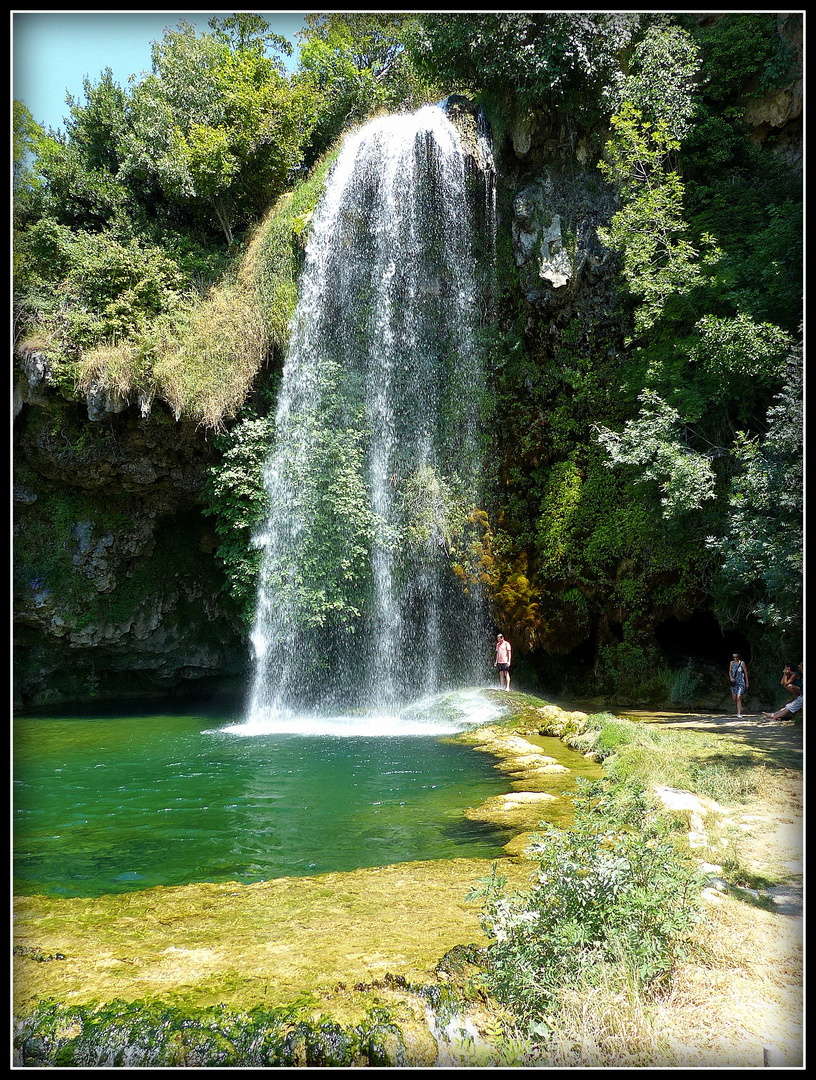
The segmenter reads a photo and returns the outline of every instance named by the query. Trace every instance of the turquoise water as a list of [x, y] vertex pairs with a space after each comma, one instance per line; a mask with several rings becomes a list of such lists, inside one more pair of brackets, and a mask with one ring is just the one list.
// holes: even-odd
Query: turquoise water
[[28, 717], [14, 720], [14, 891], [88, 897], [156, 886], [231, 880], [250, 882], [282, 876], [300, 876], [415, 860], [499, 856], [506, 834], [463, 818], [462, 810], [508, 788], [491, 757], [441, 740], [437, 734], [412, 734], [412, 727], [388, 736], [365, 735], [360, 724], [323, 724], [319, 734], [254, 731], [230, 716], [204, 712], [176, 715], [165, 712], [124, 716]]

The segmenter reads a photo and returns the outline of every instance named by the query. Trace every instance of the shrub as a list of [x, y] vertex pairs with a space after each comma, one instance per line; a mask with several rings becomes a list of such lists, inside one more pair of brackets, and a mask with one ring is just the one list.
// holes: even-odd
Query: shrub
[[667, 698], [670, 704], [693, 705], [697, 691], [702, 679], [701, 675], [694, 671], [693, 663], [690, 659], [684, 668], [677, 670], [664, 669], [659, 674], [665, 685]]
[[663, 819], [649, 815], [645, 796], [628, 785], [625, 799], [605, 782], [578, 781], [574, 824], [568, 830], [551, 826], [534, 841], [531, 852], [539, 861], [532, 888], [513, 895], [505, 893], [505, 882], [494, 873], [473, 895], [486, 900], [481, 919], [484, 930], [493, 938], [485, 977], [489, 990], [523, 1025], [536, 1025], [558, 1004], [560, 993], [580, 980], [592, 986], [593, 980], [617, 972], [622, 985], [636, 985], [645, 996], [653, 995], [668, 984], [678, 961], [687, 954], [698, 911], [700, 878], [689, 856]]

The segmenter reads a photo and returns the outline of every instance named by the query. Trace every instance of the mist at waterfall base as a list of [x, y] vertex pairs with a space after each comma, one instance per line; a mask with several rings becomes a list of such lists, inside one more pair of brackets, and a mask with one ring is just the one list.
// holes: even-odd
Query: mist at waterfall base
[[478, 585], [465, 588], [451, 568], [451, 555], [469, 511], [479, 505], [483, 450], [479, 435], [486, 372], [478, 327], [487, 301], [494, 191], [489, 142], [480, 137], [477, 158], [464, 152], [460, 134], [441, 106], [377, 119], [346, 138], [312, 219], [278, 401], [274, 439], [264, 473], [270, 509], [264, 531], [256, 540], [264, 555], [252, 641], [255, 666], [243, 732], [362, 730], [369, 734], [427, 730], [426, 709], [415, 706], [455, 687], [484, 685], [492, 665], [490, 629]]

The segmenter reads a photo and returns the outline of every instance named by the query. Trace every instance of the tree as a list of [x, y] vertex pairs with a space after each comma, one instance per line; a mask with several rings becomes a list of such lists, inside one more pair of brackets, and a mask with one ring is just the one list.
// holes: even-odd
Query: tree
[[414, 47], [417, 64], [455, 91], [473, 92], [500, 104], [504, 113], [559, 107], [587, 118], [607, 117], [617, 101], [616, 90], [620, 73], [620, 56], [629, 46], [644, 16], [638, 14], [597, 12], [482, 12], [457, 14], [435, 13], [426, 16]]
[[623, 434], [618, 434], [601, 426], [597, 427], [599, 441], [609, 455], [608, 466], [633, 465], [637, 471], [636, 483], [655, 482], [659, 488], [664, 517], [669, 518], [680, 512], [697, 508], [715, 495], [715, 479], [710, 460], [704, 455], [693, 451], [683, 437], [683, 423], [680, 414], [653, 391], [646, 390], [640, 395], [641, 407], [637, 419], [625, 423]]
[[114, 81], [110, 69], [105, 69], [97, 86], [84, 79], [85, 104], [68, 95], [69, 112], [65, 132], [46, 132], [37, 125], [28, 138], [29, 179], [36, 173], [40, 209], [62, 223], [98, 231], [104, 229], [119, 213], [127, 197], [118, 175], [122, 134], [127, 121], [127, 95]]
[[[270, 31], [269, 25], [260, 15], [242, 12], [223, 18], [211, 18], [208, 23], [216, 38], [229, 46], [232, 51], [247, 52], [254, 51], [260, 55], [281, 53], [286, 56], [291, 56], [293, 51], [291, 43], [284, 37]], [[275, 56], [274, 61], [282, 73], [284, 64]]]
[[39, 180], [32, 168], [32, 157], [36, 156], [36, 148], [44, 133], [42, 127], [36, 123], [27, 107], [21, 101], [13, 100], [13, 189], [15, 194], [21, 191], [27, 186], [39, 186]]
[[611, 120], [613, 134], [607, 145], [605, 159], [598, 164], [602, 173], [617, 188], [623, 203], [608, 229], [598, 231], [601, 239], [612, 249], [621, 253], [623, 276], [631, 292], [640, 302], [635, 314], [635, 334], [650, 329], [661, 316], [668, 299], [687, 295], [697, 284], [701, 268], [698, 253], [690, 241], [684, 213], [684, 187], [676, 165], [676, 154], [687, 131], [695, 108], [694, 87], [700, 61], [698, 53], [687, 33], [675, 27], [650, 26], [634, 49], [630, 71], [621, 88], [621, 106]]
[[739, 437], [735, 452], [738, 469], [732, 481], [724, 535], [707, 539], [710, 546], [721, 558], [717, 583], [716, 604], [722, 621], [732, 625], [746, 614], [777, 639], [778, 645], [797, 656], [802, 646], [804, 586], [803, 581], [803, 382], [801, 346], [788, 359], [785, 384], [767, 411], [767, 434], [762, 438]]
[[646, 120], [653, 125], [661, 125], [675, 142], [681, 142], [690, 130], [692, 118], [698, 106], [697, 81], [699, 77], [701, 62], [700, 51], [689, 34], [683, 30], [659, 20], [648, 27], [633, 47], [629, 73], [624, 81], [621, 92], [622, 100], [631, 102]]
[[311, 46], [316, 42], [321, 42], [337, 53], [343, 54], [359, 72], [369, 71], [376, 82], [383, 85], [405, 48], [406, 35], [416, 20], [412, 14], [394, 13], [389, 15], [369, 12], [353, 13], [332, 13], [308, 14], [306, 18], [307, 30], [300, 35], [305, 41], [304, 49], [308, 55]]
[[81, 152], [89, 168], [96, 169], [102, 168], [116, 175], [120, 162], [120, 149], [122, 132], [127, 122], [128, 94], [114, 79], [110, 68], [105, 68], [101, 74], [98, 83], [94, 84], [86, 77], [83, 81], [85, 104], [70, 96], [66, 97], [70, 112], [67, 128], [71, 141]]
[[210, 469], [202, 494], [206, 504], [203, 514], [214, 518], [215, 529], [219, 538], [218, 557], [224, 566], [231, 595], [236, 602], [247, 628], [251, 627], [254, 617], [258, 578], [262, 560], [262, 551], [251, 542], [265, 519], [268, 502], [263, 480], [263, 469], [272, 436], [272, 420], [249, 412], [228, 432], [215, 436], [215, 444], [221, 455], [218, 465]]
[[679, 148], [680, 143], [663, 120], [651, 125], [631, 101], [626, 101], [612, 120], [614, 135], [608, 148], [608, 160], [600, 162], [602, 173], [618, 184], [625, 205], [614, 215], [610, 228], [598, 230], [601, 240], [621, 255], [623, 277], [631, 292], [640, 302], [635, 313], [635, 334], [643, 334], [657, 322], [670, 298], [676, 299], [690, 292], [697, 283], [700, 272], [697, 250], [691, 245], [683, 211], [683, 185], [678, 172], [667, 167], [670, 152]]
[[[261, 52], [257, 29], [232, 37], [225, 31], [197, 36], [193, 27], [182, 21], [177, 31], [168, 30], [163, 40], [153, 45], [153, 72], [133, 88], [130, 123], [123, 171], [134, 181], [154, 181], [169, 200], [210, 209], [228, 244], [232, 243], [236, 226], [244, 225], [284, 189], [311, 127], [311, 98], [307, 88], [290, 86], [274, 61]], [[249, 48], [230, 48], [233, 41], [249, 40]]]
[[419, 19], [415, 14], [349, 13], [331, 13], [309, 14], [306, 19], [307, 28], [299, 35], [302, 41], [297, 80], [311, 86], [320, 99], [308, 159], [313, 160], [327, 149], [347, 125], [361, 121], [379, 109], [395, 110], [408, 104], [414, 107], [436, 96], [435, 80], [421, 79], [416, 71], [410, 44], [418, 31]]
[[631, 295], [638, 301], [634, 314], [634, 356], [642, 362], [646, 384], [639, 396], [639, 417], [626, 423], [622, 437], [599, 426], [599, 437], [613, 463], [635, 465], [643, 470], [641, 479], [660, 479], [664, 516], [700, 505], [715, 494], [713, 462], [726, 459], [739, 424], [748, 422], [755, 406], [779, 385], [790, 336], [772, 323], [762, 323], [741, 311], [723, 314], [716, 268], [723, 256], [713, 236], [702, 236], [702, 255], [692, 243], [685, 205], [685, 187], [676, 162], [682, 140], [692, 129], [700, 53], [684, 30], [652, 25], [634, 50], [632, 71], [623, 84], [621, 108], [612, 119], [613, 134], [599, 168], [617, 188], [623, 203], [608, 228], [599, 230], [600, 238], [620, 254], [622, 275]]

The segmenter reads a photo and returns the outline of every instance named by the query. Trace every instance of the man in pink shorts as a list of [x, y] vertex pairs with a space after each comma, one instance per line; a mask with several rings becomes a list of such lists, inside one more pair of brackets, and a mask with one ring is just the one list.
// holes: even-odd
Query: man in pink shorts
[[496, 659], [493, 665], [499, 669], [500, 684], [501, 688], [509, 691], [510, 687], [510, 669], [512, 649], [510, 643], [504, 638], [502, 634], [499, 634], [497, 639], [496, 652]]

